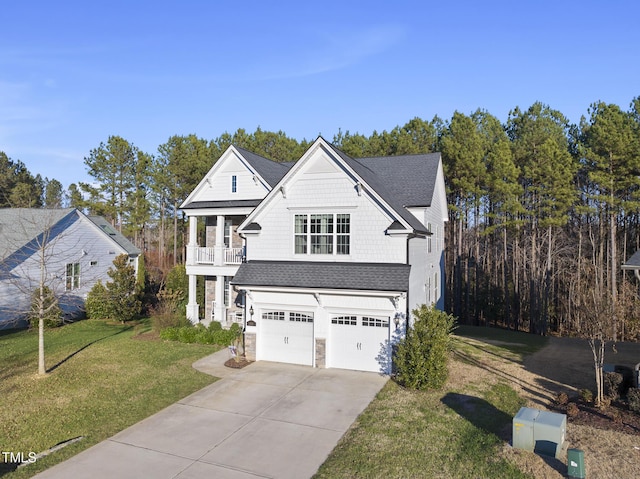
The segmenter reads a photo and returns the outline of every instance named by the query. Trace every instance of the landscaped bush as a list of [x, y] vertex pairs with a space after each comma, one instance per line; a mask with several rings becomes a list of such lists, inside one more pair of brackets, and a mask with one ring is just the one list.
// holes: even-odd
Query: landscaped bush
[[160, 333], [161, 338], [167, 340], [177, 341], [185, 343], [214, 344], [225, 346], [232, 345], [240, 336], [242, 331], [240, 325], [234, 323], [228, 330], [222, 329], [220, 323], [212, 322], [208, 328], [201, 324], [193, 326], [171, 327], [167, 328]]
[[181, 294], [168, 290], [161, 290], [157, 296], [158, 301], [151, 311], [151, 321], [153, 330], [159, 333], [169, 327], [178, 327], [187, 326], [191, 324], [183, 312], [179, 313], [179, 301], [181, 298]]
[[88, 294], [85, 302], [85, 306], [87, 317], [91, 319], [107, 319], [109, 316], [109, 307], [108, 294], [106, 289], [102, 282], [99, 280], [94, 285]]
[[579, 394], [582, 400], [585, 404], [589, 404], [592, 403], [593, 399], [593, 393], [590, 389], [586, 388], [579, 390]]
[[603, 374], [604, 388], [604, 392], [605, 396], [613, 400], [618, 399], [621, 394], [621, 389], [623, 382], [623, 378], [622, 374], [615, 372], [606, 372]]
[[455, 317], [431, 307], [424, 305], [412, 312], [416, 318], [413, 327], [409, 328], [405, 337], [399, 343], [394, 359], [396, 373], [395, 378], [398, 383], [406, 387], [422, 390], [432, 388], [436, 389], [443, 386], [448, 376], [447, 364], [451, 338], [455, 323]]
[[575, 403], [571, 402], [572, 403], [567, 404], [566, 411], [567, 416], [571, 418], [575, 417], [577, 416], [579, 412], [579, 408], [578, 407]]
[[112, 281], [108, 281], [105, 287], [99, 280], [88, 294], [85, 306], [88, 317], [92, 319], [109, 319], [124, 322], [134, 319], [140, 314], [141, 308], [140, 291], [136, 284], [135, 268], [130, 264], [128, 255], [122, 254], [115, 258], [114, 265], [107, 273]]
[[558, 394], [556, 398], [556, 404], [562, 406], [567, 404], [569, 399], [567, 394], [564, 392], [562, 392]]
[[629, 409], [637, 414], [640, 414], [640, 389], [636, 388], [630, 388], [627, 392], [627, 400]]

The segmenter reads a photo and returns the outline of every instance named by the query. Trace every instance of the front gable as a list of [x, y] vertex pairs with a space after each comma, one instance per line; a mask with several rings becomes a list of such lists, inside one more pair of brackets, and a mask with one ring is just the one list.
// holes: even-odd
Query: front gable
[[[238, 231], [247, 237], [247, 256], [249, 260], [261, 259], [314, 261], [405, 262], [405, 243], [407, 235], [413, 231], [412, 226], [369, 185], [340, 155], [331, 145], [319, 138], [239, 227]], [[324, 240], [317, 238], [321, 228], [326, 228]], [[330, 246], [319, 244], [323, 241], [330, 241]]]
[[217, 161], [183, 203], [180, 208], [186, 208], [192, 203], [243, 200], [261, 200], [270, 190], [269, 184], [250, 164], [240, 151], [231, 145]]
[[[247, 218], [239, 228], [240, 233], [252, 233], [245, 228], [252, 223], [260, 224], [267, 211], [282, 199], [287, 200], [288, 208], [320, 207], [325, 208], [338, 206], [353, 208], [360, 201], [356, 198], [365, 198], [378, 212], [386, 217], [386, 226], [393, 224], [402, 226], [401, 231], [407, 233], [414, 230], [406, 216], [398, 212], [397, 205], [390, 205], [363, 176], [354, 169], [354, 160], [349, 164], [338, 150], [337, 150], [320, 136], [291, 169]], [[298, 191], [294, 205], [291, 194]], [[367, 168], [357, 164], [361, 174]]]

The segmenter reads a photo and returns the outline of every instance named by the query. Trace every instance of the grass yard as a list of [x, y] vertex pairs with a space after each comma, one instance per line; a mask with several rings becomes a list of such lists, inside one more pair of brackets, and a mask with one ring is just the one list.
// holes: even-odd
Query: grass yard
[[[477, 355], [488, 354], [510, 361], [521, 362], [524, 357], [546, 345], [545, 338], [524, 334], [507, 334], [495, 329], [463, 327], [456, 330], [458, 337], [454, 337], [454, 353], [451, 357], [449, 379], [443, 390], [422, 392], [404, 389], [390, 380], [340, 442], [315, 476], [316, 479], [328, 478], [534, 478], [521, 471], [514, 462], [502, 457], [505, 435], [509, 435], [513, 417], [525, 402], [509, 384], [507, 380], [478, 369], [473, 360]], [[492, 340], [482, 351], [462, 340], [461, 336], [488, 337]]]
[[216, 351], [217, 346], [141, 340], [133, 337], [149, 329], [144, 323], [135, 327], [88, 320], [45, 332], [45, 351], [48, 374], [42, 378], [37, 375], [37, 333], [24, 331], [0, 336], [0, 395], [2, 407], [0, 411], [0, 450], [18, 453], [41, 452], [62, 442], [80, 436], [84, 439], [5, 476], [10, 479], [29, 477], [105, 439], [197, 390], [215, 381], [213, 377], [195, 371], [191, 366], [194, 361]]

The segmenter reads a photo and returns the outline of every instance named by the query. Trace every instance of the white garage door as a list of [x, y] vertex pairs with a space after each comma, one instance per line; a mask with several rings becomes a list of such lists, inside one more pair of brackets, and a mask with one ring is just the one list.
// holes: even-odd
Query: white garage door
[[258, 359], [269, 361], [308, 365], [313, 365], [313, 313], [290, 311], [262, 311], [257, 350]]
[[387, 373], [389, 369], [389, 317], [381, 317], [350, 315], [336, 315], [331, 318], [330, 332], [329, 359], [328, 363], [329, 367]]

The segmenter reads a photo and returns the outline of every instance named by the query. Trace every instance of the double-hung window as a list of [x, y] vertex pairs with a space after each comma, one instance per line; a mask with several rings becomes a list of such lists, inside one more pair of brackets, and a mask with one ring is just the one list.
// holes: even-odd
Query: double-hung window
[[237, 177], [236, 175], [232, 175], [231, 180], [231, 191], [232, 193], [236, 193], [237, 191]]
[[66, 276], [65, 274], [66, 282], [66, 290], [72, 290], [80, 288], [80, 263], [67, 263], [66, 266]]
[[296, 214], [294, 218], [294, 250], [295, 254], [314, 254], [331, 255], [335, 254], [346, 255], [350, 253], [350, 214]]

